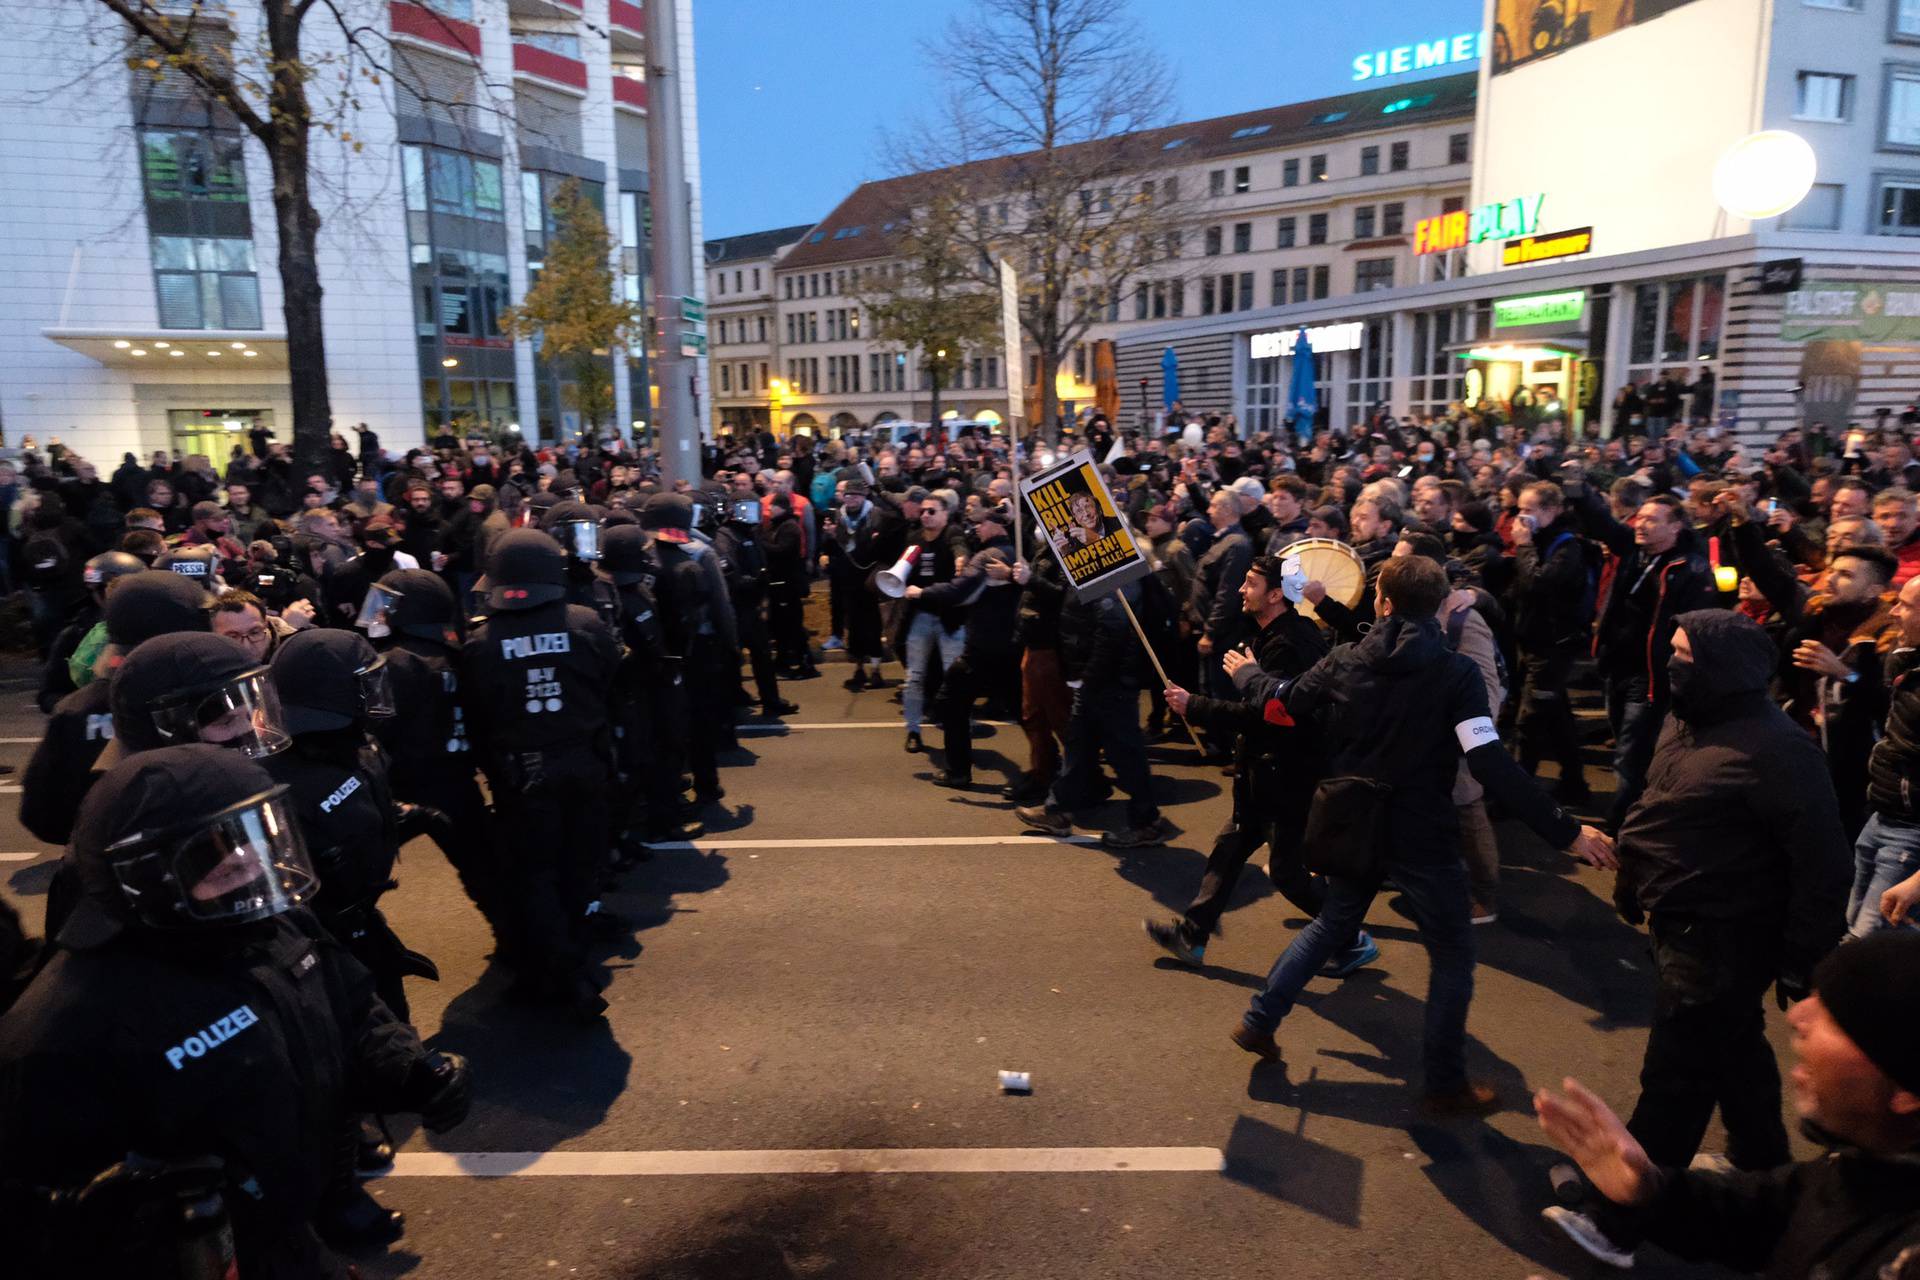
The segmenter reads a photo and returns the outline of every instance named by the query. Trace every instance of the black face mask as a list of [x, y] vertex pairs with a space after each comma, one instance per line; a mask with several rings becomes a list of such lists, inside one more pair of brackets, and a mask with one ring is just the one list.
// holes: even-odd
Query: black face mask
[[1684, 661], [1676, 656], [1670, 658], [1667, 667], [1673, 712], [1684, 720], [1689, 710], [1688, 694], [1693, 685], [1698, 665], [1692, 661]]

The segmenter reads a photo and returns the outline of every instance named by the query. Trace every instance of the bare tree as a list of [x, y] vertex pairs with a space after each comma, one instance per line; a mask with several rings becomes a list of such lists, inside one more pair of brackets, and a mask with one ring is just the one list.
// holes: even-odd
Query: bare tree
[[1170, 78], [1162, 60], [1113, 0], [978, 0], [926, 54], [949, 78], [949, 107], [935, 128], [923, 132], [918, 150], [923, 162], [941, 159], [956, 200], [972, 214], [960, 224], [971, 262], [985, 285], [1004, 256], [1020, 275], [1022, 329], [1038, 355], [1041, 423], [1050, 428], [1058, 412], [1056, 373], [1077, 341], [1113, 308], [1130, 282], [1179, 254], [1182, 209], [1164, 140], [1150, 133], [1170, 112]]
[[[351, 130], [365, 94], [378, 98], [381, 84], [395, 75], [393, 52], [386, 35], [387, 5], [341, 0], [91, 0], [119, 18], [132, 37], [126, 62], [136, 75], [182, 79], [262, 146], [269, 161], [287, 341], [295, 459], [302, 468], [318, 468], [326, 454], [331, 423], [318, 253], [321, 218], [315, 206], [312, 155], [316, 129], [358, 152], [362, 146]], [[243, 4], [257, 12], [257, 33], [243, 41], [229, 21]]]
[[982, 288], [967, 233], [968, 208], [953, 188], [941, 183], [924, 186], [907, 181], [917, 202], [888, 211], [886, 221], [896, 227], [892, 262], [856, 271], [854, 292], [869, 320], [868, 338], [876, 345], [916, 351], [919, 370], [929, 375], [931, 390], [930, 421], [941, 421], [941, 391], [969, 350], [999, 346], [999, 309], [997, 296]]

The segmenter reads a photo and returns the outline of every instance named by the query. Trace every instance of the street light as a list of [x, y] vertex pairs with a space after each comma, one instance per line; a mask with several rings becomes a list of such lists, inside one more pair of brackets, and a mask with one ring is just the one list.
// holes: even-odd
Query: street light
[[788, 385], [785, 380], [776, 377], [770, 379], [768, 384], [770, 397], [769, 408], [769, 431], [777, 433], [779, 422], [781, 404], [787, 395]]
[[1785, 130], [1765, 130], [1735, 141], [1721, 156], [1712, 175], [1716, 200], [1727, 212], [1750, 221], [1777, 216], [1797, 206], [1810, 191], [1817, 173], [1817, 159], [1811, 146], [1801, 136]]

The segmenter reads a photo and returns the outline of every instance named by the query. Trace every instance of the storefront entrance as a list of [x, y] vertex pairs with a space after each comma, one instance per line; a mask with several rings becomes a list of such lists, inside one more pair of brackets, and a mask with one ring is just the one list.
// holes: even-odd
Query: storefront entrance
[[248, 433], [257, 425], [273, 430], [273, 412], [269, 409], [179, 409], [167, 411], [172, 451], [181, 456], [204, 454], [217, 471], [223, 472], [235, 446], [249, 447]]

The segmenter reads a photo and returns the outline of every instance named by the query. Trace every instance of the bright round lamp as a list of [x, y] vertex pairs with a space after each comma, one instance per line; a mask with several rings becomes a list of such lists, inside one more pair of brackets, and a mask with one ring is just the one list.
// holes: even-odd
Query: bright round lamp
[[1777, 216], [1795, 207], [1809, 193], [1816, 175], [1816, 156], [1810, 145], [1797, 134], [1782, 130], [1769, 130], [1752, 134], [1731, 145], [1718, 161], [1712, 179], [1717, 202], [1732, 215], [1751, 220]]

